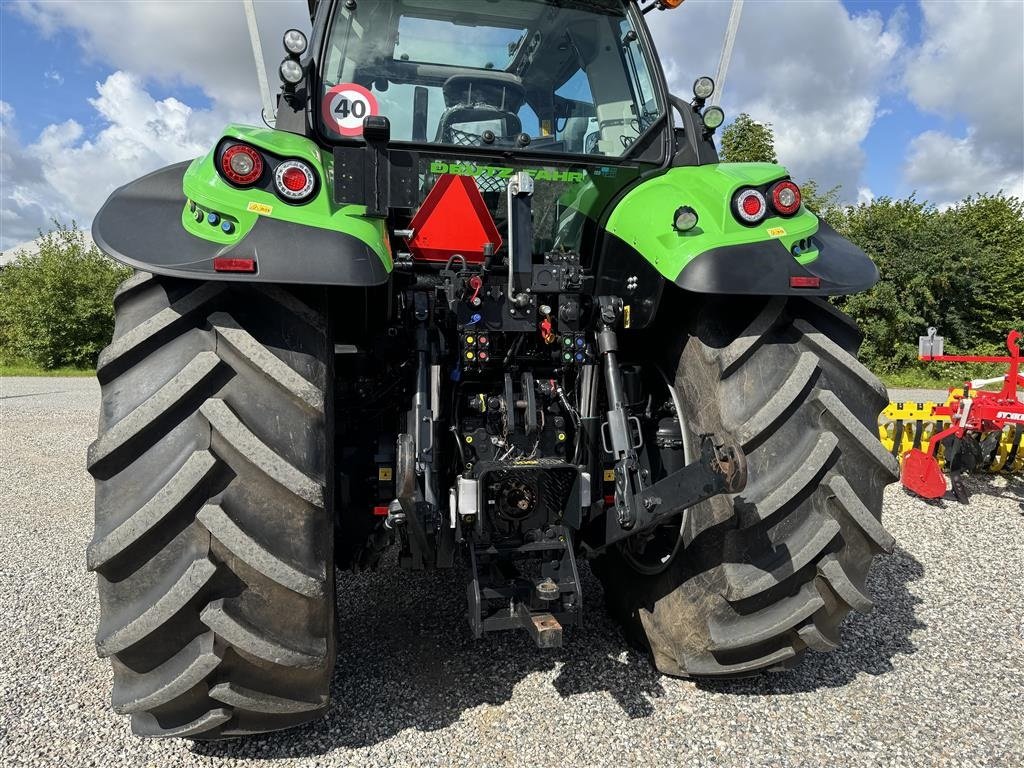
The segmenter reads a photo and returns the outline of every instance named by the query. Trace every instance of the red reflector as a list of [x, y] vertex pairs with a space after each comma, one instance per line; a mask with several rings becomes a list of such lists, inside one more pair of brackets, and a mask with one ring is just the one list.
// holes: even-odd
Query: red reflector
[[387, 506], [373, 506], [373, 515], [376, 516], [386, 517], [389, 513], [389, 510]]
[[308, 183], [308, 178], [302, 169], [295, 167], [290, 167], [282, 174], [282, 183], [288, 189], [297, 192], [304, 189]]
[[492, 243], [496, 252], [500, 247], [502, 240], [473, 177], [443, 174], [429, 193], [410, 224], [414, 235], [407, 241], [416, 259], [445, 262], [454, 254], [460, 254], [471, 262], [483, 262], [484, 244]]
[[615, 499], [614, 495], [604, 495], [604, 502], [606, 506], [611, 507], [615, 505]]
[[744, 198], [742, 202], [743, 209], [745, 213], [752, 217], [754, 217], [760, 214], [762, 209], [762, 205], [760, 201], [757, 197], [751, 195]]
[[254, 259], [236, 258], [215, 258], [213, 261], [214, 270], [220, 272], [233, 272], [254, 273], [256, 270], [256, 264]]
[[791, 288], [819, 288], [821, 283], [820, 277], [808, 276], [791, 276], [789, 282]]

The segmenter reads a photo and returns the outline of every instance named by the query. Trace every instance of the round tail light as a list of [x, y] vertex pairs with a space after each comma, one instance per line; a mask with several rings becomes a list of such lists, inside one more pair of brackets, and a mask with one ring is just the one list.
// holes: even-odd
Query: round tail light
[[263, 172], [263, 160], [260, 154], [253, 147], [242, 144], [235, 144], [225, 150], [221, 158], [221, 170], [226, 178], [233, 183], [240, 186], [249, 186], [258, 181]]
[[735, 213], [744, 222], [748, 224], [755, 224], [763, 220], [767, 212], [767, 201], [762, 193], [754, 189], [746, 189], [739, 192], [735, 199]]
[[772, 204], [775, 210], [782, 216], [792, 216], [799, 210], [801, 203], [801, 195], [799, 187], [793, 182], [788, 180], [777, 183], [771, 190], [771, 194]]
[[316, 185], [316, 177], [311, 167], [302, 161], [294, 160], [287, 160], [278, 165], [274, 173], [275, 186], [279, 195], [289, 202], [300, 202], [308, 198], [313, 192]]

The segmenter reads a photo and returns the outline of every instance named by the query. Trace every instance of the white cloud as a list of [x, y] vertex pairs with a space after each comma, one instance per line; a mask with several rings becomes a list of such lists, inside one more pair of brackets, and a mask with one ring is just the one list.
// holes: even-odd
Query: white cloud
[[87, 225], [112, 190], [130, 180], [163, 166], [206, 153], [231, 117], [223, 110], [196, 110], [173, 98], [154, 100], [137, 76], [117, 71], [97, 86], [97, 96], [89, 101], [106, 124], [95, 136], [86, 137], [82, 125], [72, 120], [48, 126], [31, 145], [23, 145], [12, 130], [13, 112], [6, 104], [0, 112], [3, 135], [3, 231], [0, 235], [0, 248], [32, 238], [55, 217], [67, 223], [71, 218]]
[[943, 207], [953, 204], [968, 195], [985, 192], [992, 193], [1001, 191], [1024, 198], [1024, 173], [1019, 167], [1007, 166], [1005, 158], [979, 141], [973, 130], [968, 130], [966, 137], [958, 138], [936, 131], [929, 131], [919, 135], [911, 141], [904, 171], [907, 183], [921, 192], [923, 196]]
[[15, 112], [9, 103], [0, 101], [0, 249], [4, 249], [35, 237], [39, 229], [45, 227], [54, 216], [62, 213], [62, 203], [59, 197], [46, 181], [41, 164], [19, 141], [14, 129]]
[[[54, 218], [88, 224], [111, 190], [158, 167], [205, 153], [228, 122], [259, 124], [261, 103], [243, 8], [241, 2], [82, 2], [78, 0], [18, 0], [10, 6], [48, 38], [60, 29], [74, 32], [86, 58], [117, 71], [97, 86], [97, 96], [90, 100], [102, 128], [94, 133], [73, 120], [49, 126], [34, 140], [17, 135], [13, 108], [0, 101], [0, 132], [3, 166], [0, 181], [0, 249], [32, 238]], [[259, 0], [256, 9], [271, 88], [277, 88], [277, 66], [284, 54], [280, 37], [286, 28], [310, 29], [306, 0]], [[186, 85], [199, 88], [210, 98], [210, 109], [195, 109], [174, 98], [158, 100], [151, 95], [153, 82], [167, 86]], [[63, 76], [53, 68], [42, 73], [48, 83], [60, 84]]]
[[857, 204], [869, 204], [875, 200], [876, 196], [872, 190], [868, 187], [860, 187], [857, 191]]
[[[896, 11], [887, 21], [875, 13], [852, 14], [837, 0], [817, 2], [779, 1], [745, 3], [722, 103], [728, 115], [746, 111], [755, 119], [773, 123], [779, 160], [800, 180], [812, 178], [824, 189], [841, 183], [844, 198], [851, 198], [859, 188], [864, 156], [861, 145], [879, 115], [879, 97], [890, 85], [890, 72], [902, 46], [904, 15]], [[713, 0], [691, 0], [677, 11], [652, 14], [652, 28], [673, 92], [688, 97], [694, 76], [716, 72], [730, 4]]]
[[1024, 197], [1024, 59], [1020, 36], [1024, 25], [1024, 4], [1017, 2], [979, 2], [975, 0], [952, 0], [942, 3], [921, 3], [924, 22], [922, 44], [910, 54], [903, 80], [910, 98], [920, 108], [951, 119], [960, 117], [968, 126], [959, 137], [943, 131], [928, 131], [912, 139], [904, 171], [906, 182], [920, 190], [922, 195], [945, 204], [975, 193], [999, 190]]
[[[168, 84], [184, 83], [200, 88], [219, 105], [259, 115], [259, 98], [255, 68], [242, 4], [238, 2], [83, 2], [79, 0], [19, 0], [15, 8], [46, 36], [58, 29], [68, 29], [74, 31], [87, 56], [114, 68]], [[281, 40], [282, 33], [291, 26], [309, 31], [308, 9], [305, 0], [261, 0], [256, 6], [263, 48], [272, 89], [278, 81], [277, 67], [284, 55]]]

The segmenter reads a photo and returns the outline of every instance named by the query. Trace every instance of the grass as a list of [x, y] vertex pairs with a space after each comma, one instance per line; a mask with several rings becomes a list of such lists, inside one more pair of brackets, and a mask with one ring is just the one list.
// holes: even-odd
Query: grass
[[970, 379], [992, 378], [1006, 374], [1006, 365], [992, 364], [951, 364], [947, 363], [909, 367], [895, 372], [877, 373], [888, 387], [914, 389], [940, 389], [945, 390], [951, 387], [960, 386]]
[[937, 378], [925, 372], [914, 369], [910, 369], [889, 373], [883, 373], [879, 376], [888, 388], [915, 389], [926, 389], [945, 390], [951, 387], [963, 384], [963, 380], [951, 380], [947, 378]]
[[83, 369], [71, 367], [63, 367], [52, 369], [45, 369], [33, 363], [21, 360], [22, 361], [0, 362], [0, 377], [92, 377], [96, 375], [95, 369]]

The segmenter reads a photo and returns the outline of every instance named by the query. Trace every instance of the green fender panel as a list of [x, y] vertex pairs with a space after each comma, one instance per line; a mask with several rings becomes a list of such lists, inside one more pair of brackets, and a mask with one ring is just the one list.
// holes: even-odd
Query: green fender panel
[[[778, 239], [789, 251], [792, 245], [813, 235], [818, 229], [818, 217], [803, 208], [792, 218], [769, 217], [753, 228], [737, 222], [731, 210], [732, 196], [742, 187], [758, 187], [789, 177], [786, 169], [777, 165], [761, 163], [721, 164], [676, 168], [642, 183], [629, 192], [614, 210], [607, 223], [607, 230], [642, 253], [663, 276], [673, 281], [692, 259], [702, 253], [719, 247], [768, 241]], [[698, 212], [699, 226], [687, 233], [677, 233], [672, 226], [675, 212], [680, 206], [689, 206]]]
[[[336, 205], [332, 197], [333, 155], [303, 136], [268, 129], [228, 125], [222, 138], [241, 140], [264, 151], [269, 162], [275, 166], [278, 159], [296, 158], [307, 162], [317, 174], [320, 183], [311, 201], [298, 205], [287, 203], [265, 187], [270, 167], [256, 186], [240, 190], [224, 181], [213, 164], [223, 139], [205, 156], [155, 172], [113, 192], [94, 221], [93, 233], [98, 245], [113, 258], [136, 267], [174, 276], [213, 279], [349, 285], [374, 285], [386, 282], [393, 266], [385, 220], [365, 216], [365, 205]], [[256, 272], [238, 274], [215, 272], [212, 261], [218, 258], [255, 259]], [[220, 227], [225, 221], [232, 224], [230, 233]], [[216, 224], [208, 223], [208, 214], [216, 214]]]
[[[732, 212], [732, 198], [741, 187], [763, 187], [790, 176], [784, 167], [765, 163], [718, 164], [675, 168], [641, 183], [628, 192], [611, 213], [605, 227], [608, 232], [641, 254], [663, 277], [689, 290], [705, 293], [772, 294], [798, 293], [824, 295], [852, 293], [867, 289], [878, 280], [877, 269], [867, 256], [803, 207], [793, 217], [770, 216], [755, 226], [743, 225]], [[692, 207], [700, 217], [697, 227], [682, 234], [672, 227], [676, 210], [682, 206]]]

